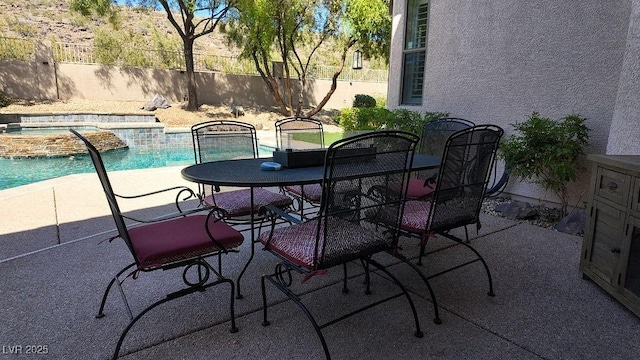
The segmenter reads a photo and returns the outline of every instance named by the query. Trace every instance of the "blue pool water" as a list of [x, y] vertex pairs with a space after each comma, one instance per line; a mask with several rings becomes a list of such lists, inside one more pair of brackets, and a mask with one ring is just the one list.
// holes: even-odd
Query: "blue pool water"
[[[0, 158], [0, 190], [6, 189], [72, 174], [90, 173], [95, 171], [89, 156], [84, 154], [67, 157], [11, 159]], [[194, 163], [194, 156], [192, 148], [169, 149], [165, 150], [133, 148], [116, 150], [103, 153], [102, 155], [107, 171], [125, 170], [190, 165]], [[271, 148], [260, 146], [260, 156], [265, 157], [271, 156]], [[228, 158], [228, 154], [221, 154], [221, 158], [224, 157]]]

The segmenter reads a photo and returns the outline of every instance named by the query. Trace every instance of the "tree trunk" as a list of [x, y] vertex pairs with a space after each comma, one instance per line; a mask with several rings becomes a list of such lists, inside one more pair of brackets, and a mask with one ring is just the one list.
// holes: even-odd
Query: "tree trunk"
[[191, 111], [197, 111], [199, 106], [198, 102], [197, 93], [194, 65], [193, 50], [194, 39], [192, 36], [188, 36], [183, 39], [184, 49], [185, 62], [187, 78], [187, 90], [188, 102], [186, 110]]

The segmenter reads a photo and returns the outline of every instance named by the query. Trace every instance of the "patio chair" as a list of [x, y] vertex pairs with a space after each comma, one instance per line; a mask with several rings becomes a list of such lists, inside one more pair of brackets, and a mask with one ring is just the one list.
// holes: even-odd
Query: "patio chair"
[[[258, 144], [255, 127], [253, 125], [241, 122], [228, 120], [220, 120], [218, 121], [210, 121], [193, 125], [191, 129], [196, 163], [224, 160], [251, 158], [258, 158]], [[253, 210], [251, 206], [251, 188], [220, 192], [220, 187], [212, 187], [207, 195], [206, 190], [207, 186], [199, 184], [199, 193], [204, 206], [212, 206], [222, 209], [226, 212], [226, 222], [233, 224], [250, 224], [252, 215], [257, 216], [259, 210], [263, 205], [271, 204], [284, 209], [292, 205], [292, 199], [280, 193], [261, 188], [253, 188]]]
[[[430, 201], [408, 200], [405, 205], [401, 226], [403, 234], [420, 239], [420, 251], [417, 264], [421, 265], [428, 239], [436, 235], [443, 236], [469, 249], [476, 255], [474, 259], [428, 277], [423, 277], [423, 281], [479, 261], [483, 263], [489, 282], [489, 295], [494, 296], [490, 271], [483, 257], [469, 243], [467, 225], [476, 224], [477, 229], [480, 229], [479, 216], [499, 142], [504, 130], [494, 125], [478, 125], [452, 134], [447, 140], [434, 192]], [[464, 226], [466, 242], [449, 231]]]
[[[190, 188], [180, 186], [134, 196], [123, 196], [114, 193], [99, 151], [83, 136], [74, 130], [71, 130], [86, 146], [107, 199], [118, 233], [110, 241], [119, 238], [123, 240], [135, 261], [126, 266], [115, 275], [109, 283], [103, 295], [97, 318], [104, 318], [104, 308], [111, 288], [116, 285], [125, 303], [130, 319], [128, 326], [122, 332], [113, 355], [113, 359], [117, 358], [126, 335], [136, 322], [150, 310], [168, 301], [197, 292], [201, 292], [210, 287], [226, 283], [231, 287], [230, 305], [231, 332], [237, 332], [234, 311], [234, 282], [222, 276], [221, 265], [221, 255], [231, 252], [235, 252], [244, 240], [242, 234], [220, 220], [217, 208], [184, 210], [180, 204], [181, 200], [197, 199], [196, 195]], [[166, 270], [182, 268], [182, 277], [185, 287], [172, 293], [148, 306], [134, 317], [125, 295], [122, 284], [128, 278], [137, 279], [139, 274], [160, 270]], [[168, 192], [177, 191], [176, 204], [178, 212], [163, 217], [147, 220], [135, 218], [122, 212], [118, 204], [118, 199], [137, 199]], [[206, 259], [212, 256], [217, 256], [218, 268], [217, 271]], [[142, 225], [132, 226], [126, 224], [124, 220], [142, 223]]]
[[[456, 118], [442, 118], [425, 123], [423, 129], [418, 151], [418, 154], [431, 155], [439, 157], [442, 155], [446, 142], [450, 135], [460, 130], [466, 129], [475, 125], [473, 122], [464, 119]], [[409, 184], [407, 197], [410, 199], [429, 199], [435, 187], [435, 183], [437, 178], [437, 172], [429, 173], [422, 172], [415, 177], [409, 180]]]
[[[281, 150], [291, 149], [296, 150], [314, 148], [324, 148], [324, 133], [322, 124], [318, 119], [299, 117], [291, 117], [276, 121], [275, 125], [277, 148]], [[317, 209], [319, 207], [322, 194], [322, 190], [319, 184], [287, 186], [282, 188], [282, 192], [289, 195], [295, 199], [297, 204], [297, 211], [303, 218], [305, 210], [304, 207], [306, 203]]]
[[[268, 308], [265, 281], [270, 282], [299, 306], [310, 321], [322, 345], [326, 358], [330, 358], [329, 349], [322, 333], [323, 328], [373, 306], [401, 295], [406, 297], [414, 317], [416, 338], [422, 336], [414, 304], [406, 289], [391, 272], [371, 257], [376, 253], [395, 251], [398, 239], [399, 227], [405, 192], [395, 192], [390, 196], [380, 199], [369, 195], [370, 187], [393, 182], [406, 183], [411, 159], [419, 137], [410, 133], [398, 131], [381, 131], [339, 140], [327, 149], [319, 214], [315, 219], [304, 221], [289, 217], [294, 224], [287, 227], [272, 227], [271, 231], [262, 233], [260, 238], [265, 250], [279, 258], [274, 273], [262, 276], [263, 310], [263, 326], [269, 325], [267, 314]], [[379, 301], [324, 324], [318, 324], [314, 317], [290, 287], [293, 273], [298, 273], [304, 276], [303, 282], [315, 275], [321, 274], [331, 268], [341, 266], [346, 270], [346, 263], [359, 260], [365, 269], [366, 293], [370, 293], [370, 280], [368, 268], [372, 266], [380, 270], [400, 288], [401, 293]], [[372, 217], [382, 209], [399, 223], [386, 230], [377, 226]], [[269, 213], [285, 217], [289, 215], [269, 206]], [[347, 293], [346, 281], [344, 276], [343, 293]], [[343, 189], [353, 189], [347, 192]]]

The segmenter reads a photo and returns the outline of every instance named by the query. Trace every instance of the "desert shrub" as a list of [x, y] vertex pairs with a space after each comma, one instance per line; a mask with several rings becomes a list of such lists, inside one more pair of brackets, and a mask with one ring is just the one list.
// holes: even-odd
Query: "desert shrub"
[[11, 98], [5, 93], [1, 90], [0, 91], [0, 107], [5, 107], [11, 104]]
[[376, 99], [369, 95], [361, 94], [356, 94], [354, 99], [353, 106], [355, 108], [372, 108], [376, 107]]
[[500, 155], [505, 161], [512, 175], [531, 181], [554, 193], [560, 199], [563, 214], [567, 213], [569, 194], [568, 188], [569, 182], [575, 181], [579, 173], [582, 169], [579, 160], [580, 156], [584, 155], [584, 150], [588, 143], [589, 128], [584, 124], [586, 119], [577, 115], [570, 115], [558, 121], [542, 117], [535, 111], [525, 122], [512, 124], [517, 133], [503, 140], [500, 147]]

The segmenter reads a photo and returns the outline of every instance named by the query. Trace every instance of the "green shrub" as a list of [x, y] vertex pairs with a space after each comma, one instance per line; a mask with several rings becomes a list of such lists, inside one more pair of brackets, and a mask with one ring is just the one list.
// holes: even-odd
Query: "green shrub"
[[580, 156], [584, 154], [584, 149], [588, 143], [589, 128], [584, 124], [586, 119], [576, 115], [570, 115], [558, 121], [547, 118], [543, 118], [535, 111], [525, 122], [512, 124], [517, 133], [502, 140], [500, 148], [500, 155], [505, 161], [512, 175], [531, 181], [554, 193], [560, 199], [562, 207], [562, 213], [566, 215], [569, 198], [568, 183], [576, 180], [581, 168], [579, 161]]
[[428, 112], [424, 114], [417, 112], [404, 109], [398, 109], [391, 111], [384, 108], [377, 107], [373, 108], [357, 108], [343, 109], [339, 116], [333, 119], [345, 130], [371, 130], [392, 129], [408, 131], [421, 135], [424, 123], [439, 118], [446, 117], [450, 114], [441, 112]]
[[392, 121], [393, 113], [387, 109], [381, 108], [346, 108], [341, 111], [338, 117], [334, 119], [345, 131], [358, 130], [378, 130], [386, 127], [386, 123]]
[[0, 91], [0, 107], [5, 107], [11, 104], [12, 101], [11, 98], [7, 95], [1, 90]]
[[371, 96], [363, 94], [357, 94], [354, 99], [353, 106], [355, 108], [372, 108], [376, 107], [376, 99]]

